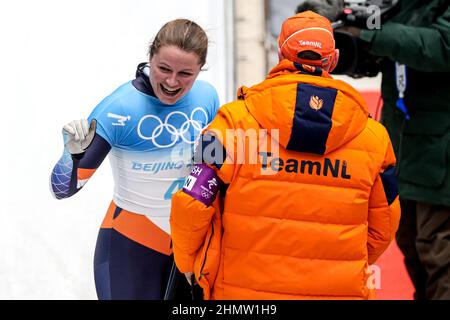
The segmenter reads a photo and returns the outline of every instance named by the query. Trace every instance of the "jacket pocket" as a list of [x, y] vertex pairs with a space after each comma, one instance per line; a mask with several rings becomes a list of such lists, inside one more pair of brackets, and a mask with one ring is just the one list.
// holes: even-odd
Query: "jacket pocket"
[[442, 185], [446, 176], [449, 165], [449, 161], [450, 123], [448, 119], [448, 114], [429, 112], [418, 112], [412, 119], [406, 122], [400, 147], [398, 176], [400, 181], [404, 181], [425, 187], [438, 188]]

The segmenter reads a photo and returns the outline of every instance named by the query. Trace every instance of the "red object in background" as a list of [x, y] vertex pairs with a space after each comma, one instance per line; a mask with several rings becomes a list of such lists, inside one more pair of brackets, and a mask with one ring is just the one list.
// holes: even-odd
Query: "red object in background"
[[383, 100], [382, 102], [381, 93], [378, 91], [361, 91], [361, 93], [368, 105], [370, 114], [372, 118], [378, 121], [380, 120]]
[[380, 276], [381, 274], [381, 287], [376, 290], [376, 300], [412, 300], [413, 298], [414, 288], [408, 275], [403, 260], [403, 256], [396, 244], [394, 239], [393, 241], [387, 250], [383, 254], [375, 264], [381, 269]]
[[346, 9], [344, 9], [344, 13], [348, 15], [353, 13], [353, 10], [348, 8]]
[[[403, 255], [394, 240], [384, 254], [379, 259], [376, 264], [381, 270], [381, 288], [376, 290], [376, 298], [380, 300], [409, 300], [413, 299], [414, 288], [408, 275], [403, 260]], [[370, 114], [372, 118], [379, 121], [381, 114], [382, 104], [381, 93], [378, 91], [366, 91], [361, 93], [368, 105]]]

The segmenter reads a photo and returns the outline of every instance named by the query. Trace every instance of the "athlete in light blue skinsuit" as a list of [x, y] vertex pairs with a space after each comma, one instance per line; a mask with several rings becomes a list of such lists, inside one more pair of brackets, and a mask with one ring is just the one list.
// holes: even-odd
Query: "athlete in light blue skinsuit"
[[[181, 33], [185, 42], [192, 42], [189, 37], [204, 35], [203, 30], [191, 21], [179, 19], [166, 24], [159, 32], [150, 50], [150, 64], [139, 64], [135, 79], [121, 86], [97, 106], [86, 121], [74, 121], [64, 127], [65, 147], [64, 155], [56, 165], [51, 176], [51, 183], [54, 196], [59, 199], [70, 197], [83, 187], [109, 153], [115, 185], [113, 199], [99, 232], [94, 261], [94, 270], [98, 299], [162, 299], [171, 267], [170, 229], [169, 225], [170, 201], [172, 194], [182, 187], [185, 178], [190, 172], [194, 143], [202, 129], [206, 127], [216, 114], [219, 104], [216, 90], [207, 82], [195, 80], [206, 56], [192, 50], [177, 47], [163, 31], [169, 28], [178, 28], [174, 34]], [[203, 40], [201, 47], [206, 47]]]

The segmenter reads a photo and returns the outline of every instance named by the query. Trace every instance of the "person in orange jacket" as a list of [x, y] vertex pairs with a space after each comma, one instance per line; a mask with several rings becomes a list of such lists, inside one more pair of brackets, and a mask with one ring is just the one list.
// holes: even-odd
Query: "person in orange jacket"
[[196, 153], [196, 164], [182, 189], [173, 196], [170, 220], [175, 261], [178, 269], [203, 288], [204, 299], [374, 299], [370, 267], [386, 249], [394, 237], [399, 224], [400, 210], [395, 174], [395, 157], [387, 131], [381, 124], [370, 118], [367, 106], [361, 95], [349, 85], [330, 76], [339, 59], [330, 22], [320, 15], [307, 11], [288, 18], [283, 24], [279, 40], [279, 63], [262, 83], [238, 91], [238, 100], [221, 107], [216, 117], [204, 132]]

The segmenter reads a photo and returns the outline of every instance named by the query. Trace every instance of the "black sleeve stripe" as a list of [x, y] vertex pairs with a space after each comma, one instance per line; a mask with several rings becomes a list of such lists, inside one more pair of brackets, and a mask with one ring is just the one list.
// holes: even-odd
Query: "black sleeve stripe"
[[195, 152], [194, 159], [195, 164], [205, 163], [211, 165], [213, 165], [220, 170], [226, 159], [226, 149], [218, 139], [213, 135], [209, 134], [205, 134], [200, 138], [199, 143]]
[[89, 169], [97, 169], [100, 165], [111, 149], [110, 144], [103, 138], [99, 135], [95, 133], [93, 140], [89, 146], [86, 150], [83, 156], [80, 160], [78, 164], [78, 168]]
[[391, 205], [399, 194], [396, 175], [395, 171], [395, 167], [390, 167], [387, 169], [382, 173], [380, 175], [383, 185], [386, 196], [388, 203], [388, 205]]

